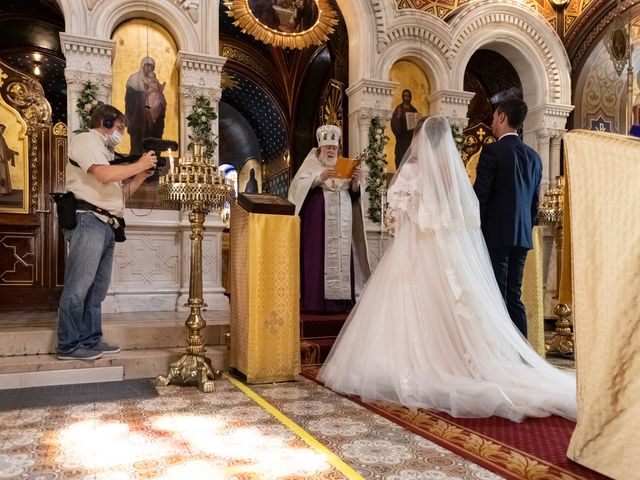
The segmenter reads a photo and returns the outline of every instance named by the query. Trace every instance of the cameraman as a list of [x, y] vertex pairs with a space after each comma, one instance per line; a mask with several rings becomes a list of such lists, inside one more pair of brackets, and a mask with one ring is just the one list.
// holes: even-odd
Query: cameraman
[[74, 193], [78, 203], [75, 228], [62, 230], [68, 243], [68, 255], [65, 272], [63, 291], [60, 300], [58, 314], [58, 360], [92, 360], [100, 358], [103, 354], [118, 353], [120, 348], [102, 341], [101, 316], [101, 303], [105, 299], [110, 281], [116, 229], [125, 227], [115, 218], [123, 215], [125, 193], [130, 196], [154, 171], [157, 160], [154, 152], [145, 153], [134, 163], [118, 165], [109, 165], [114, 158], [114, 148], [121, 141], [127, 122], [125, 115], [111, 105], [100, 105], [93, 112], [90, 123], [90, 131], [78, 134], [70, 141], [69, 154], [70, 161], [66, 168], [66, 190]]

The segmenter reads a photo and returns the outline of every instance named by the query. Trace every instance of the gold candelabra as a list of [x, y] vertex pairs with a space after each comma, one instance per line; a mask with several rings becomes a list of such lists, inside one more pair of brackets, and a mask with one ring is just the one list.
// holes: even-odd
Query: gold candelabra
[[[554, 237], [556, 244], [556, 293], [553, 297], [557, 299], [560, 286], [563, 248], [563, 212], [564, 190], [564, 177], [558, 176], [556, 180], [556, 185], [545, 193], [538, 212], [538, 220], [540, 224], [551, 226], [554, 230]], [[570, 317], [571, 313], [571, 308], [567, 304], [558, 303], [554, 309], [554, 313], [558, 316], [556, 322], [554, 334], [545, 344], [546, 353], [558, 353], [562, 355], [573, 355], [574, 349], [574, 339]]]
[[213, 380], [220, 377], [221, 372], [212, 368], [211, 362], [205, 355], [204, 340], [200, 332], [205, 328], [206, 323], [201, 313], [202, 308], [206, 307], [203, 297], [202, 276], [202, 242], [205, 217], [212, 209], [222, 213], [225, 203], [230, 202], [233, 196], [233, 187], [219, 170], [215, 164], [204, 158], [203, 154], [204, 146], [199, 143], [194, 143], [193, 158], [176, 159], [170, 158], [169, 172], [159, 178], [158, 193], [164, 204], [190, 210], [189, 217], [191, 228], [191, 236], [189, 298], [185, 306], [190, 307], [190, 313], [185, 323], [188, 330], [186, 353], [176, 362], [171, 364], [168, 375], [156, 377], [155, 385], [165, 386], [172, 382], [184, 385], [196, 384], [202, 392], [211, 392], [215, 389]]

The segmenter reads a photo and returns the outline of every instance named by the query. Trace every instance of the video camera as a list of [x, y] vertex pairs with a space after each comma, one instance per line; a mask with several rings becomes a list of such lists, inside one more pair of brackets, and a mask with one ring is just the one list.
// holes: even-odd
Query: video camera
[[[168, 140], [150, 137], [143, 139], [143, 148], [144, 152], [154, 151], [157, 158], [157, 163], [156, 170], [166, 166], [168, 158], [161, 156], [161, 152], [171, 149], [172, 151], [177, 153], [179, 147], [177, 142], [173, 140]], [[109, 163], [113, 165], [120, 164], [125, 164], [132, 163], [140, 159], [141, 155], [123, 155], [116, 152], [115, 153], [116, 158]]]

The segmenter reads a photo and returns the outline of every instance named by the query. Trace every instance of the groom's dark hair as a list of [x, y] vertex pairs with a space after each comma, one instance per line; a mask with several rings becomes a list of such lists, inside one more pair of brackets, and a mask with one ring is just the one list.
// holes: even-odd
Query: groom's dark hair
[[500, 113], [504, 113], [506, 117], [509, 126], [514, 129], [521, 129], [528, 112], [527, 104], [522, 100], [517, 98], [513, 98], [504, 101], [497, 106], [496, 110]]

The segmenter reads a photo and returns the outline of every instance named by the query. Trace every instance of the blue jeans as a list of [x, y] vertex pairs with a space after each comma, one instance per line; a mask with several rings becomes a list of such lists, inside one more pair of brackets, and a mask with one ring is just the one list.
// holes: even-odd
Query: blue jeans
[[92, 212], [76, 213], [77, 225], [73, 230], [64, 230], [63, 232], [69, 246], [65, 272], [63, 291], [59, 302], [58, 319], [58, 353], [71, 353], [81, 346], [92, 349], [100, 340], [102, 335], [101, 324], [101, 303], [105, 298], [109, 287], [115, 241], [113, 227], [97, 218]]

